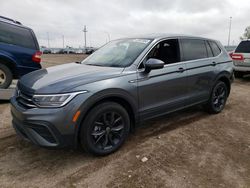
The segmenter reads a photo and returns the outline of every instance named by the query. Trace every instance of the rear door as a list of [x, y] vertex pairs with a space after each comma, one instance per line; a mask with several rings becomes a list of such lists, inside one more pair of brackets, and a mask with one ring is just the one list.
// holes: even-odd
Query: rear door
[[215, 69], [216, 61], [214, 57], [210, 46], [206, 40], [198, 39], [186, 38], [188, 39], [181, 39], [181, 45], [182, 55], [181, 57], [182, 61], [186, 62], [187, 76], [187, 92], [189, 97], [188, 104], [189, 105], [195, 104], [207, 100], [210, 94], [210, 90], [213, 78], [216, 76]]

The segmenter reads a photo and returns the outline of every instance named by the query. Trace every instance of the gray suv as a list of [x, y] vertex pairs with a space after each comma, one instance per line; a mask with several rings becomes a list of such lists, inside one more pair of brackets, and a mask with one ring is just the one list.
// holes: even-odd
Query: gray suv
[[73, 147], [80, 146], [88, 152], [98, 155], [105, 155], [116, 151], [124, 142], [128, 135], [140, 122], [163, 115], [195, 105], [202, 104], [211, 113], [218, 113], [222, 111], [230, 92], [230, 88], [233, 77], [233, 62], [221, 44], [217, 41], [204, 38], [175, 35], [151, 35], [142, 37], [121, 39], [113, 41], [98, 50], [81, 62], [70, 63], [33, 72], [21, 78], [18, 83], [15, 96], [11, 100], [11, 110], [13, 118], [13, 125], [17, 133], [36, 144], [45, 147]]

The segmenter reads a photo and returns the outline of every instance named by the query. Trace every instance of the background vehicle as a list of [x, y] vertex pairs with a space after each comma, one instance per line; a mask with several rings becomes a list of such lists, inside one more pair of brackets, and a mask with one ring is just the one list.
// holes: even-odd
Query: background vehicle
[[244, 40], [240, 42], [240, 43], [235, 50], [234, 53], [231, 53], [231, 57], [232, 57], [234, 63], [235, 77], [241, 78], [242, 77], [246, 74], [249, 74], [250, 72], [250, 40]]
[[81, 63], [72, 63], [41, 70], [23, 77], [18, 81], [18, 89], [15, 95], [11, 100], [12, 107], [13, 125], [18, 133], [38, 145], [46, 147], [56, 147], [75, 146], [79, 145], [89, 152], [99, 155], [105, 155], [116, 151], [124, 142], [130, 131], [140, 122], [195, 105], [202, 104], [211, 113], [218, 113], [223, 110], [230, 92], [231, 84], [233, 77], [233, 61], [219, 42], [204, 38], [173, 35], [154, 35], [141, 38], [130, 38], [113, 41], [98, 50]]
[[41, 62], [41, 54], [42, 54], [39, 50], [39, 46], [36, 37], [34, 33], [30, 28], [23, 26], [20, 22], [4, 17], [0, 16], [0, 88], [5, 89], [3, 88], [8, 88], [11, 83], [13, 78], [17, 79], [26, 74], [35, 70], [41, 69], [40, 60]]
[[93, 48], [87, 48], [85, 52], [85, 54], [91, 54], [96, 50]]
[[43, 54], [51, 54], [53, 52], [49, 49], [45, 49], [44, 51], [43, 49]]
[[68, 48], [64, 49], [60, 49], [57, 53], [58, 54], [73, 54], [77, 53], [73, 50]]

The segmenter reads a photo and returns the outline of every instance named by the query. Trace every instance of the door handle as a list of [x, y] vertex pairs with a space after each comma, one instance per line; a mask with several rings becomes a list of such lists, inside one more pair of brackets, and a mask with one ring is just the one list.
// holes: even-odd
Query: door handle
[[183, 67], [180, 67], [177, 72], [183, 73], [185, 70]]
[[212, 66], [216, 66], [218, 64], [216, 62], [212, 62]]

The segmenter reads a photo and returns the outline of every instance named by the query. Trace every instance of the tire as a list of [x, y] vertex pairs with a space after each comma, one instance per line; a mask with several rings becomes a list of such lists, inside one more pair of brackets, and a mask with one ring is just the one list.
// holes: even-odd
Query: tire
[[219, 81], [214, 85], [214, 86], [208, 102], [205, 106], [206, 109], [209, 113], [214, 114], [220, 113], [224, 108], [228, 97], [228, 88], [225, 82]]
[[235, 77], [238, 78], [243, 78], [244, 74], [243, 72], [235, 71], [234, 74]]
[[6, 65], [2, 64], [0, 64], [0, 89], [5, 89], [9, 87], [12, 82], [13, 76], [10, 70]]
[[130, 127], [130, 118], [127, 111], [123, 107], [117, 103], [113, 102], [104, 102], [94, 107], [87, 115], [81, 126], [80, 135], [80, 142], [83, 149], [87, 152], [96, 155], [107, 155], [112, 153], [119, 149], [125, 141], [129, 133]]

